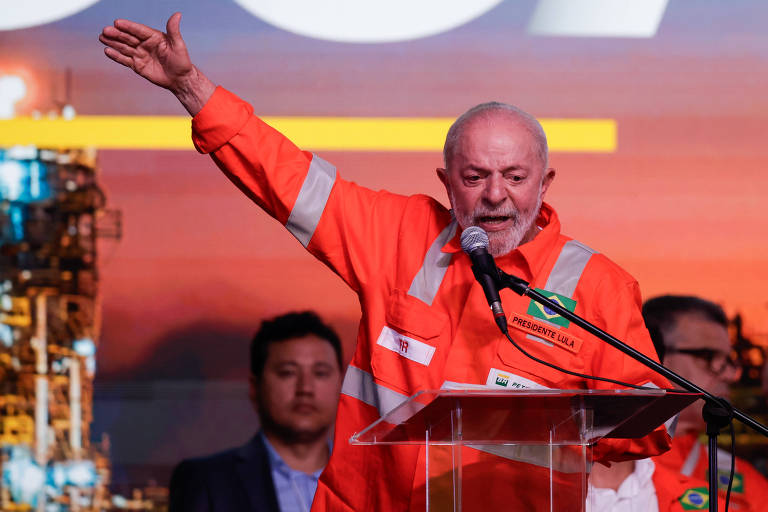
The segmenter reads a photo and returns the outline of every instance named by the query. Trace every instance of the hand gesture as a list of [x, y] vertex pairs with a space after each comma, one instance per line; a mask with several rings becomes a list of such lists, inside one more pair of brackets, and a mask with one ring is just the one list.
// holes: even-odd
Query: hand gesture
[[193, 67], [179, 29], [182, 14], [178, 12], [169, 17], [166, 28], [166, 34], [147, 26], [127, 20], [119, 19], [114, 22], [114, 26], [106, 26], [99, 37], [100, 41], [107, 46], [104, 50], [107, 57], [133, 70], [138, 74], [155, 84], [173, 91], [176, 84], [192, 71]]
[[169, 19], [164, 33], [142, 24], [122, 19], [115, 20], [114, 25], [105, 27], [99, 37], [100, 41], [107, 46], [104, 50], [107, 57], [129, 68], [149, 81], [174, 93], [192, 115], [196, 114], [211, 95], [215, 87], [191, 62], [186, 46], [179, 29], [182, 13], [176, 12]]

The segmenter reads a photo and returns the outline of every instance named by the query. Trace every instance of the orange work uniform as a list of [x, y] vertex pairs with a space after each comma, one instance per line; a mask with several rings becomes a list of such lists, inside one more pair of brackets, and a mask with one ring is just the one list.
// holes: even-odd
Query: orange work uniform
[[[253, 115], [253, 107], [220, 87], [192, 121], [194, 143], [199, 152], [209, 153], [225, 174], [249, 197], [284, 226], [314, 255], [341, 277], [359, 296], [362, 314], [355, 353], [344, 377], [338, 411], [333, 454], [320, 480], [312, 510], [392, 512], [420, 508], [417, 493], [424, 449], [417, 446], [351, 446], [348, 439], [418, 391], [459, 384], [487, 385], [491, 387], [610, 388], [610, 384], [576, 378], [538, 364], [523, 356], [498, 332], [481, 289], [473, 277], [468, 256], [460, 250], [460, 230], [451, 212], [434, 199], [423, 195], [403, 196], [383, 191], [373, 191], [342, 179], [331, 164], [297, 146]], [[497, 260], [499, 267], [563, 298], [581, 316], [645, 353], [656, 357], [640, 313], [640, 292], [635, 280], [603, 255], [561, 234], [557, 214], [545, 203], [537, 222], [541, 230], [533, 240]], [[571, 370], [636, 383], [669, 387], [665, 380], [572, 325], [560, 325], [544, 311], [536, 311], [529, 300], [504, 289], [501, 294], [510, 321], [511, 335], [533, 355]], [[600, 441], [593, 450], [596, 459], [613, 460], [654, 455], [668, 449], [669, 437], [662, 426], [644, 439]], [[512, 510], [540, 508], [533, 502], [516, 506], [516, 499], [530, 488], [516, 488], [514, 475], [499, 467], [499, 486], [488, 480], [464, 493], [468, 504], [475, 496], [483, 506], [503, 505]]]
[[[616, 492], [605, 489], [590, 489], [592, 499], [586, 510], [597, 511], [616, 510], [638, 512], [679, 512], [689, 510], [709, 510], [709, 492], [705, 481], [684, 475], [654, 463], [651, 458], [638, 462], [634, 472], [635, 478], [633, 482], [624, 481]], [[725, 511], [725, 502], [720, 498], [717, 510]], [[650, 486], [651, 485], [656, 503], [651, 503]], [[643, 470], [639, 469], [639, 464], [643, 464]]]
[[[708, 463], [708, 447], [699, 441], [697, 433], [689, 433], [673, 437], [671, 451], [653, 458], [657, 466], [662, 466], [685, 475], [707, 481]], [[752, 511], [764, 510], [768, 504], [768, 480], [747, 461], [737, 457], [735, 463], [735, 470], [731, 493], [729, 510]], [[718, 478], [720, 498], [724, 498], [726, 494], [730, 472], [731, 454], [722, 450], [718, 449]]]
[[[674, 512], [689, 510], [709, 510], [709, 494], [706, 481], [686, 476], [656, 464], [652, 478], [656, 492], [658, 503], [659, 512], [669, 511]], [[721, 498], [718, 503], [718, 510], [725, 511], [725, 501]]]

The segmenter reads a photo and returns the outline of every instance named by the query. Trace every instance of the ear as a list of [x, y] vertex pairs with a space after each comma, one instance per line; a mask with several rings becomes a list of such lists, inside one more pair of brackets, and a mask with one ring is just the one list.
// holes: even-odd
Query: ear
[[542, 198], [543, 198], [550, 185], [554, 179], [557, 171], [553, 168], [549, 168], [545, 170], [544, 175], [542, 180], [541, 193]]
[[438, 177], [441, 182], [446, 188], [446, 190], [447, 190], [449, 186], [448, 179], [447, 170], [444, 168], [436, 168], [436, 173]]

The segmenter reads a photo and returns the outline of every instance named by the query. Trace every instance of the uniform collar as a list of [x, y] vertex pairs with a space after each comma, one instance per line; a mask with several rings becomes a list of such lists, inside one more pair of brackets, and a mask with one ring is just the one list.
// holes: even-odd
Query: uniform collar
[[[546, 261], [546, 256], [557, 241], [560, 233], [560, 222], [554, 209], [546, 203], [542, 203], [541, 210], [536, 222], [540, 230], [533, 240], [523, 244], [506, 255], [494, 259], [500, 268], [521, 264], [528, 268], [530, 278], [538, 274]], [[462, 251], [460, 241], [461, 231], [457, 230], [457, 234], [442, 247], [442, 252], [454, 254]]]

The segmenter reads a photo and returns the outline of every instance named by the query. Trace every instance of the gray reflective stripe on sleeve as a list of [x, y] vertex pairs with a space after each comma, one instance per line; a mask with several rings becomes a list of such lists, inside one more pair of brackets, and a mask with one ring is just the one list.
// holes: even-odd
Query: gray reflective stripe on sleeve
[[438, 236], [429, 249], [424, 259], [422, 266], [414, 278], [407, 294], [423, 301], [428, 305], [431, 305], [446, 273], [452, 257], [452, 254], [442, 252], [442, 247], [455, 236], [457, 228], [457, 222], [454, 218], [442, 231]]
[[567, 297], [572, 297], [584, 269], [591, 256], [597, 252], [576, 240], [571, 240], [565, 243], [549, 275], [544, 289]]
[[375, 383], [373, 376], [369, 373], [363, 370], [350, 365], [347, 369], [342, 385], [341, 394], [343, 394], [359, 400], [378, 409], [380, 416], [383, 416], [409, 398], [405, 395]]
[[308, 171], [291, 212], [286, 223], [286, 227], [306, 249], [320, 220], [336, 178], [336, 170], [334, 166], [316, 155], [313, 155]]

